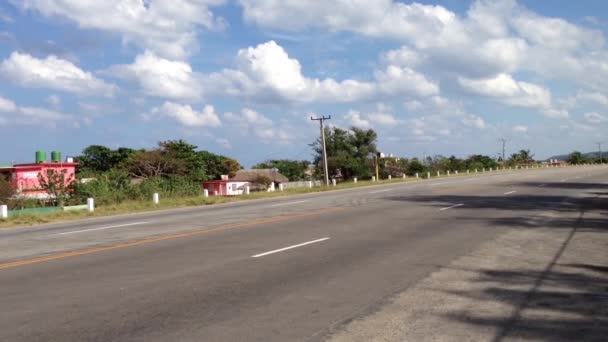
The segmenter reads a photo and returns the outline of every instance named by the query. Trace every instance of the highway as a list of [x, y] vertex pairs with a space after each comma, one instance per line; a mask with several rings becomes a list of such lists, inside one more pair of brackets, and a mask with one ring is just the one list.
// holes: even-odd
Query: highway
[[376, 311], [395, 294], [406, 289], [438, 268], [471, 251], [477, 246], [511, 229], [525, 229], [529, 220], [549, 211], [556, 218], [562, 213], [587, 212], [589, 200], [608, 188], [608, 168], [594, 166], [533, 170], [505, 171], [443, 178], [236, 203], [102, 218], [34, 227], [0, 230], [0, 341], [283, 341], [322, 340], [348, 322]]

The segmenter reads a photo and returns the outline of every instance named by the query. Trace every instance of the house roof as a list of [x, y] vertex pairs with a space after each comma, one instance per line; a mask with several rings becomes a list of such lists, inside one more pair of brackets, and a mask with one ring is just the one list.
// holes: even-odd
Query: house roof
[[281, 174], [277, 171], [272, 171], [272, 169], [245, 169], [239, 170], [236, 174], [231, 180], [236, 181], [255, 182], [258, 177], [263, 176], [267, 177], [275, 182], [281, 183], [285, 183], [289, 181], [287, 177]]

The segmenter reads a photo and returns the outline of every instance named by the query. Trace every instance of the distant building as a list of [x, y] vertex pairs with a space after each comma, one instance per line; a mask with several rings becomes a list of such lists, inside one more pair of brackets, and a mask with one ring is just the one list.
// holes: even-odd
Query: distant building
[[46, 154], [43, 152], [36, 152], [36, 162], [4, 166], [0, 166], [0, 176], [4, 176], [11, 183], [12, 187], [16, 190], [17, 194], [25, 197], [36, 198], [47, 198], [48, 194], [41, 188], [38, 174], [46, 174], [47, 170], [54, 170], [58, 172], [62, 170], [66, 170], [66, 179], [70, 182], [75, 181], [75, 172], [77, 164], [69, 157], [66, 162], [61, 161], [61, 154], [58, 152], [52, 152], [52, 161], [46, 161]]
[[210, 196], [226, 196], [243, 195], [246, 186], [249, 186], [252, 191], [257, 190], [262, 190], [260, 185], [257, 183], [261, 177], [267, 177], [274, 185], [274, 187], [278, 187], [279, 184], [289, 182], [288, 178], [281, 174], [275, 169], [246, 169], [242, 170], [239, 170], [233, 178], [228, 178], [228, 176], [222, 176], [222, 179], [202, 182], [202, 188], [208, 190]]

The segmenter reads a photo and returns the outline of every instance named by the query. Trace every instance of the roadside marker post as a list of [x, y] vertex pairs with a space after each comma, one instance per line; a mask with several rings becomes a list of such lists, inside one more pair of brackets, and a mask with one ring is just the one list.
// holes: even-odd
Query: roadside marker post
[[87, 208], [88, 212], [94, 212], [95, 206], [94, 202], [94, 198], [88, 198], [87, 201]]
[[332, 186], [334, 186], [335, 188], [336, 184], [336, 179], [332, 179]]
[[307, 183], [307, 187], [310, 188], [312, 188], [313, 184], [313, 182], [312, 181], [308, 181]]
[[208, 198], [209, 196], [209, 194], [208, 189], [203, 189], [203, 196], [204, 198]]
[[456, 169], [455, 174], [458, 175], [459, 173], [458, 169], [457, 171]]
[[247, 195], [251, 194], [250, 193], [250, 188], [249, 186], [245, 186], [244, 190], [244, 194]]
[[388, 180], [392, 180], [392, 175], [388, 175]]
[[450, 174], [450, 170], [447, 171], [447, 175], [449, 178]]
[[8, 209], [7, 205], [0, 205], [0, 219], [7, 219], [8, 217]]
[[430, 172], [427, 172], [427, 179], [430, 179], [431, 177]]
[[372, 176], [372, 182], [375, 182], [376, 181], [376, 177], [374, 176]]
[[358, 181], [357, 177], [354, 177], [353, 180], [354, 183], [357, 183]]
[[415, 176], [418, 180], [419, 176], [419, 173], [415, 173]]
[[470, 174], [470, 170], [468, 168], [466, 171], [467, 175]]
[[405, 181], [406, 178], [406, 176], [405, 172], [402, 176], [402, 177]]
[[284, 184], [280, 183], [279, 186], [279, 191], [283, 192], [284, 190]]
[[440, 171], [437, 171], [437, 177], [440, 177]]
[[153, 196], [153, 202], [155, 205], [159, 204], [159, 195], [158, 193], [154, 193]]

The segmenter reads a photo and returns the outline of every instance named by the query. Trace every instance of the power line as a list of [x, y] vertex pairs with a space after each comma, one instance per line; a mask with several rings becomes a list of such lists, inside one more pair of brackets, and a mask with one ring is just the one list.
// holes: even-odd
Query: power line
[[320, 125], [320, 132], [322, 143], [323, 159], [325, 182], [326, 185], [329, 185], [328, 169], [326, 147], [324, 129], [324, 122], [325, 120], [329, 120], [331, 119], [331, 115], [327, 117], [323, 116], [320, 118], [313, 118], [311, 115], [311, 120], [315, 121], [319, 121]]

